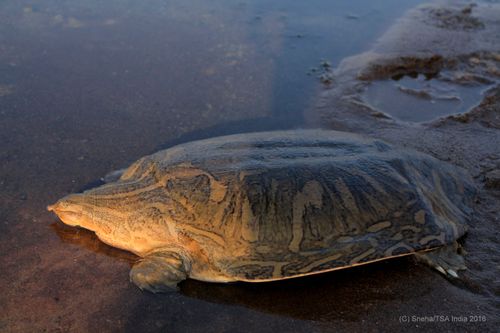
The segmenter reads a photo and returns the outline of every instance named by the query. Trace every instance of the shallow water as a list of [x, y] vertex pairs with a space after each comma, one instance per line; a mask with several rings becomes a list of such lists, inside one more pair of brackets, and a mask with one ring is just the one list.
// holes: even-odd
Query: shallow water
[[[300, 126], [302, 111], [310, 105], [310, 100], [318, 86], [314, 76], [306, 76], [307, 72], [326, 58], [334, 64], [344, 57], [365, 49], [399, 14], [419, 1], [410, 1], [402, 5], [397, 1], [387, 1], [376, 6], [367, 1], [336, 3], [318, 0], [306, 3], [254, 1], [248, 2], [220, 1], [153, 1], [148, 3], [129, 1], [84, 1], [47, 1], [42, 2], [16, 1], [3, 2], [0, 15], [2, 86], [4, 90], [2, 103], [7, 110], [16, 97], [23, 96], [26, 103], [37, 100], [37, 115], [61, 113], [60, 131], [73, 130], [72, 123], [77, 121], [80, 128], [92, 119], [106, 119], [120, 129], [132, 127], [137, 135], [153, 128], [157, 133], [161, 130], [163, 141], [197, 130], [218, 126], [210, 135], [231, 132]], [[246, 124], [232, 123], [243, 119], [260, 119]], [[229, 123], [227, 129], [222, 128], [221, 123]], [[88, 133], [91, 128], [83, 128], [82, 133]]]
[[[324, 59], [335, 65], [344, 57], [368, 49], [375, 39], [405, 11], [420, 2], [388, 0], [375, 4], [371, 1], [316, 1], [302, 2], [278, 1], [148, 1], [11, 1], [0, 2], [0, 262], [3, 273], [0, 277], [0, 331], [183, 331], [196, 332], [219, 331], [320, 331], [384, 327], [388, 329], [400, 329], [398, 308], [418, 309], [420, 302], [446, 296], [443, 286], [449, 282], [406, 259], [397, 260], [315, 277], [262, 285], [233, 284], [221, 285], [186, 280], [177, 295], [154, 295], [143, 293], [128, 281], [128, 271], [137, 257], [104, 245], [90, 232], [61, 225], [44, 207], [64, 195], [96, 183], [103, 175], [161, 147], [198, 138], [230, 133], [303, 126], [302, 112], [313, 105], [317, 91], [324, 88], [316, 69]], [[408, 290], [398, 281], [427, 281], [429, 288]]]
[[469, 111], [481, 102], [487, 89], [492, 86], [491, 83], [478, 83], [463, 85], [444, 81], [445, 73], [439, 73], [434, 77], [427, 77], [418, 74], [414, 77], [406, 76], [390, 80], [376, 81], [372, 82], [367, 88], [364, 94], [364, 98], [368, 104], [376, 109], [387, 113], [393, 117], [400, 120], [410, 122], [419, 122], [430, 121], [435, 119], [453, 114], [460, 114]]

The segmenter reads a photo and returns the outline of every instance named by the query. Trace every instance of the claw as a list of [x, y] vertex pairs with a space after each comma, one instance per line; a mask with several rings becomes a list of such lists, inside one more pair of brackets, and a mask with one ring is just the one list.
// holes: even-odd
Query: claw
[[435, 268], [441, 273], [445, 275], [447, 275], [446, 271], [440, 266], [436, 266]]
[[458, 274], [453, 270], [452, 269], [448, 269], [447, 272], [448, 274], [454, 278], [458, 278]]

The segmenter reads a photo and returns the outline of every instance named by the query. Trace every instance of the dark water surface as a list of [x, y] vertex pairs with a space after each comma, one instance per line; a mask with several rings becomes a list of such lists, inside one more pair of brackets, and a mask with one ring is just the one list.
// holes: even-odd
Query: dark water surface
[[260, 285], [235, 284], [221, 285], [189, 281], [182, 283], [180, 293], [169, 295], [153, 295], [141, 292], [128, 281], [128, 271], [137, 257], [103, 245], [90, 232], [64, 226], [45, 210], [46, 205], [95, 181], [111, 170], [119, 168], [156, 149], [192, 139], [230, 133], [302, 126], [302, 112], [309, 108], [322, 84], [316, 76], [323, 58], [335, 65], [344, 57], [368, 49], [375, 39], [407, 9], [420, 1], [360, 1], [133, 1], [12, 1], [0, 1], [0, 263], [2, 273], [0, 277], [0, 331], [179, 331], [196, 332], [219, 331], [324, 331], [382, 325], [388, 329], [399, 328], [398, 316], [390, 310], [429, 297], [439, 297], [441, 279], [426, 290], [407, 290], [395, 281], [403, 279], [429, 279], [425, 269], [405, 259], [305, 279]]

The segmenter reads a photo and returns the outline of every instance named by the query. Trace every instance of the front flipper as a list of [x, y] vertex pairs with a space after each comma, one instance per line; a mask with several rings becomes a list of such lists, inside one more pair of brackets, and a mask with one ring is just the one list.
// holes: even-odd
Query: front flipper
[[146, 289], [147, 290], [154, 293], [163, 292], [170, 292], [178, 289], [177, 284], [188, 277], [190, 269], [190, 265], [189, 261], [178, 253], [174, 252], [166, 251], [164, 252], [156, 252], [146, 256], [135, 265], [133, 267], [130, 273], [130, 280], [142, 290]]
[[460, 254], [464, 251], [457, 242], [453, 242], [455, 243], [428, 252], [416, 253], [415, 256], [417, 260], [426, 264], [430, 266], [438, 271], [444, 275], [448, 277], [455, 278], [459, 278], [457, 271], [461, 270], [465, 270], [466, 268], [463, 256]]

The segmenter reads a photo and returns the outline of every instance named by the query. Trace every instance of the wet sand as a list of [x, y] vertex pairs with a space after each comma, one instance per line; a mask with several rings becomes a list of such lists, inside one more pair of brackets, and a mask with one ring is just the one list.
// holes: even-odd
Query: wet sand
[[[115, 1], [102, 6], [97, 3], [8, 1], [0, 4], [0, 265], [3, 273], [0, 277], [0, 332], [164, 331], [185, 332], [265, 332], [288, 331], [312, 332], [400, 330], [453, 331], [494, 331], [499, 322], [500, 301], [498, 224], [500, 207], [496, 172], [500, 169], [499, 108], [498, 63], [494, 31], [499, 31], [495, 4], [482, 4], [468, 11], [465, 6], [410, 12], [390, 28], [391, 22], [407, 9], [390, 0], [376, 9], [361, 1], [353, 7], [323, 9], [323, 2], [309, 4], [308, 10], [279, 2], [270, 8], [257, 3], [154, 2], [149, 9], [134, 2], [124, 6]], [[324, 127], [361, 132], [420, 150], [469, 169], [481, 189], [475, 220], [465, 241], [468, 269], [461, 282], [451, 282], [408, 257], [313, 277], [268, 284], [211, 284], [189, 280], [181, 284], [181, 293], [164, 295], [145, 294], [128, 281], [128, 273], [137, 256], [105, 246], [89, 231], [64, 226], [44, 207], [66, 194], [97, 184], [102, 176], [160, 148], [197, 138], [229, 133], [301, 126]], [[477, 77], [487, 79], [488, 90], [480, 105], [466, 114], [420, 124], [399, 122], [363, 101], [363, 89], [372, 82], [415, 72], [423, 75], [437, 72], [458, 73], [451, 84], [485, 84]], [[321, 57], [332, 60], [331, 83], [307, 72], [321, 64]], [[411, 316], [443, 316], [449, 321], [415, 322]], [[415, 27], [422, 22], [435, 29], [414, 35]], [[457, 41], [452, 46], [441, 41]], [[339, 63], [344, 57], [360, 53]]]

